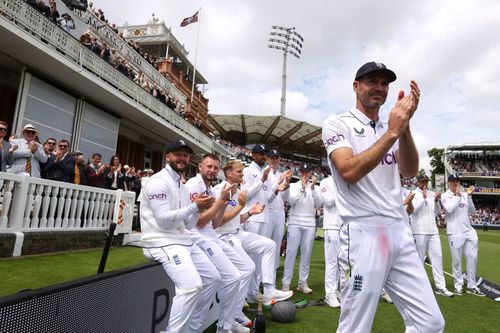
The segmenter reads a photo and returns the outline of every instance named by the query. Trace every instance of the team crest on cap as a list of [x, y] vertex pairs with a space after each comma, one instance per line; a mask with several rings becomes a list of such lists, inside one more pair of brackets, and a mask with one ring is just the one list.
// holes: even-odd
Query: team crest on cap
[[378, 67], [376, 68], [385, 69], [385, 65], [381, 63], [375, 62], [375, 65]]
[[187, 145], [186, 144], [183, 140], [179, 140], [179, 143], [183, 145]]

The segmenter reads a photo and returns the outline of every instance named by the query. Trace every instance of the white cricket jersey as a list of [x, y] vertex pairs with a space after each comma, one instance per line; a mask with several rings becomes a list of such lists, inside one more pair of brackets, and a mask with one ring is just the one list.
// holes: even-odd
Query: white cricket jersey
[[[400, 220], [406, 216], [401, 200], [402, 198], [398, 165], [396, 154], [398, 147], [397, 141], [385, 155], [377, 166], [369, 173], [353, 185], [346, 183], [335, 168], [331, 168], [337, 190], [336, 201], [339, 215], [342, 220], [362, 217], [385, 216]], [[371, 120], [355, 107], [348, 112], [340, 115], [333, 115], [327, 118], [323, 124], [322, 138], [329, 158], [331, 153], [338, 148], [351, 148], [355, 156], [369, 149], [387, 130], [389, 125], [380, 121], [376, 122], [374, 129], [370, 124]]]
[[445, 211], [445, 219], [447, 227], [447, 234], [451, 235], [464, 233], [473, 229], [470, 223], [469, 214], [475, 213], [475, 208], [471, 196], [468, 196], [467, 193], [463, 193], [459, 196], [454, 195], [449, 189], [441, 197], [441, 204]]
[[267, 180], [263, 183], [261, 180], [263, 171], [265, 167], [261, 168], [255, 161], [252, 161], [250, 165], [243, 169], [243, 176], [244, 182], [242, 185], [242, 190], [247, 189], [247, 203], [245, 209], [248, 210], [257, 202], [265, 204], [264, 211], [260, 214], [253, 215], [246, 221], [250, 221], [263, 223], [267, 223], [268, 219], [268, 213], [269, 209], [267, 204], [269, 197], [270, 190], [269, 185]]
[[[215, 231], [218, 236], [223, 234], [230, 233], [236, 233], [241, 227], [241, 220], [240, 215], [244, 213], [244, 209], [240, 214], [237, 214], [234, 218], [223, 225], [215, 229]], [[227, 183], [228, 187], [230, 184], [224, 180], [223, 182], [217, 185], [213, 188], [215, 197], [219, 198], [222, 190]], [[232, 201], [236, 203], [238, 202], [238, 198], [240, 191], [238, 188], [235, 193], [231, 197]], [[235, 208], [235, 207], [227, 204], [226, 211], [229, 211]]]
[[[197, 174], [196, 176], [188, 180], [185, 185], [188, 189], [190, 193], [190, 200], [193, 202], [196, 198], [202, 194], [206, 194], [212, 196], [214, 195], [213, 190], [211, 186], [207, 189], [207, 188], [201, 174]], [[196, 226], [191, 229], [191, 232], [196, 235], [196, 234], [204, 236], [209, 239], [217, 239], [218, 235], [214, 232], [212, 221], [209, 221], [202, 229]]]
[[141, 194], [141, 236], [144, 247], [149, 247], [164, 246], [172, 244], [193, 245], [191, 233], [187, 230], [193, 227], [198, 221], [199, 213], [197, 205], [191, 202], [188, 189], [181, 181], [180, 175], [178, 174], [168, 165], [164, 169], [152, 176], [147, 182]]
[[288, 225], [316, 226], [315, 217], [316, 209], [322, 206], [322, 202], [319, 195], [317, 186], [311, 191], [311, 183], [307, 184], [305, 190], [302, 190], [302, 185], [300, 181], [290, 184], [290, 196], [288, 202], [290, 206]]
[[332, 176], [329, 176], [320, 182], [319, 188], [320, 194], [323, 204], [323, 229], [328, 230], [339, 230], [341, 225], [341, 221], [338, 215], [335, 200], [335, 187], [334, 182]]
[[278, 212], [284, 211], [284, 206], [289, 197], [289, 189], [282, 191], [277, 194], [275, 192], [279, 185], [278, 180], [282, 173], [277, 169], [275, 173], [272, 169], [269, 173], [267, 182], [270, 186], [269, 197], [268, 202], [269, 210], [272, 211], [280, 211]]
[[414, 190], [415, 195], [412, 201], [414, 207], [414, 211], [411, 215], [411, 225], [412, 233], [414, 234], [433, 235], [438, 234], [438, 229], [436, 223], [436, 213], [435, 192], [427, 190], [427, 195], [424, 200], [423, 191], [418, 187]]

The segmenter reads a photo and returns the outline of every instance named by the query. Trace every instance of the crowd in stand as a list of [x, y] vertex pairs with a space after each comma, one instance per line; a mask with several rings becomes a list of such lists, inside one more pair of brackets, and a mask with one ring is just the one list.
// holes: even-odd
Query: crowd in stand
[[500, 154], [468, 154], [460, 153], [454, 155], [449, 159], [449, 163], [452, 168], [457, 172], [462, 173], [469, 172], [473, 173], [490, 174], [495, 174], [500, 172]]
[[500, 212], [498, 209], [489, 207], [484, 207], [480, 208], [477, 208], [475, 213], [471, 215], [471, 222], [474, 224], [482, 224], [486, 222], [486, 223], [491, 224], [500, 224]]
[[[19, 138], [14, 133], [7, 142], [2, 140], [2, 146], [9, 145], [8, 158], [2, 159], [2, 171], [14, 174], [23, 174], [34, 177], [80, 185], [84, 185], [113, 190], [121, 189], [125, 191], [134, 191], [139, 194], [141, 187], [141, 183], [154, 173], [153, 169], [138, 170], [127, 165], [122, 165], [118, 156], [114, 155], [108, 163], [103, 163], [101, 154], [93, 153], [89, 160], [79, 151], [70, 152], [70, 142], [65, 139], [58, 140], [49, 137], [42, 144], [39, 140], [37, 128], [30, 124], [26, 124]], [[0, 134], [4, 135], [8, 129], [7, 123], [0, 121]], [[4, 152], [1, 156], [7, 156]]]

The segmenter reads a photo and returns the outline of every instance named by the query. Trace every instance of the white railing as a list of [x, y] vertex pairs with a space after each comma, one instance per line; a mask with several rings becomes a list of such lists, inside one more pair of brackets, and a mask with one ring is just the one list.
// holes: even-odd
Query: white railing
[[122, 210], [123, 223], [119, 224], [116, 229], [116, 233], [131, 233], [135, 201], [135, 192], [115, 191], [31, 177], [27, 175], [17, 175], [0, 172], [0, 208], [0, 233], [12, 233], [32, 231], [44, 232], [68, 230], [107, 230], [112, 222], [117, 223], [120, 215], [120, 201], [124, 200], [125, 206]]
[[212, 151], [213, 143], [208, 137], [185, 120], [178, 114], [162, 103], [87, 48], [67, 32], [59, 27], [23, 0], [0, 0], [0, 15], [8, 19], [14, 25], [18, 26], [24, 31], [28, 31], [42, 41], [50, 48], [62, 54], [67, 59], [80, 66], [107, 83], [116, 90], [116, 94], [123, 94], [134, 100], [129, 102], [144, 113], [150, 112], [155, 115], [159, 122], [166, 122], [175, 131], [179, 130], [185, 135], [190, 138], [207, 151]]

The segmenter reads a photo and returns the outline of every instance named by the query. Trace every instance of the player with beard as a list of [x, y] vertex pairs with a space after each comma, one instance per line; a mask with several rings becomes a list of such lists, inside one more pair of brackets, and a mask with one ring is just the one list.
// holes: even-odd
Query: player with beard
[[[237, 184], [222, 188], [220, 195], [209, 209], [200, 212], [198, 222], [195, 227], [191, 229], [198, 245], [210, 259], [221, 275], [221, 287], [218, 294], [220, 299], [220, 308], [217, 332], [236, 332], [241, 333], [250, 332], [249, 328], [241, 326], [235, 319], [241, 310], [241, 306], [237, 312], [236, 302], [241, 283], [246, 286], [253, 273], [253, 266], [249, 266], [234, 250], [230, 245], [219, 239], [214, 230], [212, 221], [220, 221], [228, 204], [230, 191], [235, 190]], [[205, 154], [198, 166], [199, 173], [194, 177], [188, 180], [186, 184], [193, 202], [199, 197], [203, 195], [213, 196], [213, 189], [211, 185], [217, 178], [220, 167], [220, 161], [217, 155], [211, 154]], [[198, 302], [210, 303], [211, 299], [204, 299], [200, 298]]]
[[189, 164], [190, 156], [194, 151], [182, 140], [177, 140], [170, 143], [166, 149], [166, 167], [154, 175], [147, 181], [141, 195], [141, 226], [143, 250], [145, 256], [161, 263], [165, 271], [175, 285], [176, 294], [172, 302], [166, 332], [200, 332], [202, 324], [209, 309], [211, 302], [198, 302], [198, 299], [213, 299], [220, 284], [221, 277], [216, 268], [202, 250], [195, 244], [190, 230], [196, 225], [199, 219], [199, 214], [214, 205], [214, 197], [204, 194], [199, 196], [191, 203], [188, 189], [182, 182], [182, 176]]
[[406, 213], [401, 202], [400, 174], [404, 177], [414, 177], [418, 170], [418, 155], [410, 128], [410, 121], [418, 107], [421, 92], [416, 82], [411, 80], [409, 94], [399, 91], [395, 105], [389, 113], [387, 122], [382, 122], [379, 116], [380, 108], [385, 102], [389, 91], [389, 84], [396, 80], [396, 74], [381, 63], [369, 62], [360, 67], [356, 73], [352, 86], [356, 96], [356, 104], [348, 112], [328, 117], [323, 124], [323, 140], [332, 169], [333, 178], [336, 186], [335, 197], [339, 215], [342, 222], [339, 235], [340, 246], [338, 259], [341, 277], [348, 279], [341, 285], [341, 312], [337, 332], [370, 332], [381, 292], [384, 286], [404, 320], [407, 332], [443, 332], [444, 320], [432, 290], [428, 277], [417, 253]]

